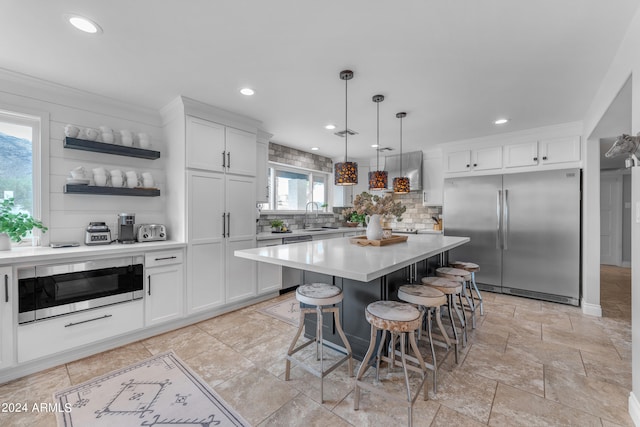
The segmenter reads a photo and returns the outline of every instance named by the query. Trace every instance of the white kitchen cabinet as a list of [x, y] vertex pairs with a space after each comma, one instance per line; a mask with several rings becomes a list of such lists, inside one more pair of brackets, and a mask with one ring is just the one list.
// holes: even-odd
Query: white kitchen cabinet
[[204, 310], [222, 305], [225, 301], [224, 270], [224, 246], [226, 234], [226, 215], [224, 203], [225, 185], [225, 174], [191, 171], [188, 178], [188, 236], [187, 259], [187, 309], [189, 313]]
[[14, 290], [12, 267], [1, 267], [0, 272], [1, 293], [0, 300], [0, 369], [9, 367], [14, 364], [14, 342], [15, 324], [13, 316]]
[[186, 145], [186, 167], [220, 172], [224, 171], [223, 162], [226, 166], [225, 149], [225, 126], [202, 119], [187, 116], [186, 121], [187, 144]]
[[256, 134], [187, 115], [186, 122], [186, 166], [190, 168], [255, 176], [256, 172]]
[[152, 252], [145, 254], [146, 281], [145, 286], [145, 326], [148, 326], [177, 319], [183, 316], [183, 293], [184, 287], [183, 250], [173, 251]]
[[[259, 295], [277, 291], [282, 288], [282, 266], [278, 265], [261, 262], [257, 262], [257, 279], [258, 293]], [[258, 241], [258, 247], [278, 246], [282, 244], [282, 239], [271, 239], [267, 240]]]
[[471, 170], [471, 150], [463, 150], [459, 151], [446, 152], [445, 156], [445, 172], [450, 173], [463, 172]]
[[438, 206], [442, 205], [443, 199], [444, 177], [443, 157], [442, 152], [438, 150], [439, 151], [425, 152], [423, 159], [423, 189], [424, 187], [422, 205], [424, 206]]
[[561, 163], [579, 162], [581, 158], [580, 141], [580, 136], [571, 136], [565, 137], [539, 140], [541, 159], [541, 164], [545, 165]]
[[502, 146], [495, 146], [493, 147], [488, 147], [473, 149], [472, 152], [472, 170], [478, 171], [487, 170], [498, 169], [502, 168]]
[[505, 168], [518, 167], [535, 166], [539, 164], [538, 153], [538, 141], [530, 141], [528, 142], [513, 144], [508, 144], [504, 146], [504, 164]]
[[268, 169], [268, 143], [264, 143], [258, 142], [256, 146], [256, 156], [257, 160], [256, 167], [256, 201], [259, 203], [269, 203], [269, 192]]

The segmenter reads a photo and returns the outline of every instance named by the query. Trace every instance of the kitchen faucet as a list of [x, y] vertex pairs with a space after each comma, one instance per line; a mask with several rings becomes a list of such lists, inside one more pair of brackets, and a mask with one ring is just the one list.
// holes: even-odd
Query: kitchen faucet
[[303, 225], [303, 229], [306, 229], [307, 227], [307, 217], [309, 205], [311, 205], [311, 211], [313, 214], [313, 208], [315, 205], [316, 211], [316, 219], [318, 216], [319, 208], [316, 202], [309, 202], [306, 204], [305, 211], [305, 215]]

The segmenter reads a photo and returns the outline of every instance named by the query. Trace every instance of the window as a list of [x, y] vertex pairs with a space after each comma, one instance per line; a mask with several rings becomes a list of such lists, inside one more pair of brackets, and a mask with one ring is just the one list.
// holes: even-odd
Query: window
[[[42, 154], [41, 149], [41, 128], [40, 124], [42, 117], [26, 115], [5, 111], [0, 111], [0, 158], [0, 199], [13, 198], [15, 202], [16, 211], [28, 213], [38, 219], [42, 219], [43, 203], [41, 177], [48, 175], [48, 169], [43, 171], [41, 165]], [[32, 236], [31, 232], [25, 240], [31, 241]], [[38, 243], [37, 239], [33, 242]]]
[[328, 174], [323, 172], [313, 171], [271, 163], [268, 172], [270, 198], [269, 196], [270, 203], [261, 205], [262, 209], [281, 211], [304, 211], [310, 201], [316, 204], [318, 208], [327, 203], [328, 197]]

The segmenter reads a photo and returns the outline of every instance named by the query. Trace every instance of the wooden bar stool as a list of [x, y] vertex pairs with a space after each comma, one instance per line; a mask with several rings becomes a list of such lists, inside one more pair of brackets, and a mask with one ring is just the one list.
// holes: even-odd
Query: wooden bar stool
[[[322, 283], [300, 285], [296, 291], [296, 299], [302, 303], [315, 306], [315, 308], [300, 308], [299, 328], [287, 352], [285, 378], [287, 382], [290, 378], [291, 362], [294, 362], [302, 368], [321, 379], [320, 385], [321, 403], [324, 403], [323, 392], [323, 378], [344, 362], [348, 361], [349, 376], [353, 376], [353, 365], [352, 350], [340, 324], [338, 307], [327, 307], [343, 301], [343, 291], [336, 286]], [[344, 344], [347, 354], [325, 370], [324, 366], [324, 344], [322, 334], [323, 313], [333, 313], [336, 329]], [[316, 313], [317, 319], [316, 337], [295, 348], [304, 326], [304, 318], [306, 313]], [[316, 356], [318, 360], [318, 346], [320, 346], [319, 358], [320, 362], [320, 371], [310, 365], [292, 357], [295, 353], [306, 347], [312, 343], [316, 343]]]
[[[428, 399], [426, 379], [426, 370], [424, 361], [418, 349], [415, 336], [416, 332], [421, 328], [423, 313], [411, 304], [394, 301], [378, 301], [367, 305], [365, 312], [366, 319], [371, 325], [371, 333], [370, 344], [356, 376], [354, 404], [354, 411], [359, 409], [360, 391], [361, 387], [372, 393], [379, 394], [391, 399], [403, 402], [408, 408], [409, 426], [412, 426], [412, 408], [423, 387], [424, 400]], [[378, 384], [381, 360], [389, 363], [389, 367], [401, 366], [404, 372], [406, 391], [406, 397], [402, 397], [388, 393]], [[369, 367], [369, 363], [375, 350], [378, 330], [382, 331], [382, 335], [376, 358], [376, 382], [372, 384], [361, 380]], [[413, 396], [411, 391], [408, 370], [421, 373], [421, 381]], [[412, 365], [405, 352], [407, 335], [417, 363]], [[391, 338], [387, 356], [382, 355], [382, 350], [387, 337], [387, 333], [391, 334]], [[398, 334], [400, 338], [399, 359], [395, 347], [395, 338]]]
[[445, 340], [444, 347], [450, 349], [451, 345], [442, 323], [440, 315], [440, 307], [448, 302], [444, 293], [437, 289], [428, 286], [411, 284], [413, 285], [403, 285], [398, 290], [398, 298], [403, 301], [418, 305], [422, 311], [426, 313], [426, 332], [428, 337], [432, 360], [432, 364], [425, 363], [425, 367], [432, 370], [433, 374], [433, 391], [437, 394], [437, 363], [434, 345], [436, 343], [432, 335], [432, 313], [434, 314], [436, 322]]
[[[477, 298], [479, 302], [480, 314], [482, 316], [484, 315], [483, 300], [482, 296], [477, 286], [475, 279], [475, 272], [481, 271], [479, 265], [474, 263], [461, 261], [455, 261], [449, 264], [451, 267], [461, 269], [467, 271], [471, 273], [471, 278], [469, 290], [472, 298]], [[471, 285], [473, 286], [473, 290], [471, 289]], [[475, 290], [475, 296], [473, 295]]]
[[[455, 361], [457, 365], [459, 362], [459, 345], [462, 341], [462, 346], [466, 346], [467, 337], [466, 336], [466, 316], [464, 310], [460, 311], [455, 301], [455, 297], [457, 296], [462, 306], [461, 294], [462, 292], [462, 283], [439, 277], [425, 277], [420, 280], [425, 285], [440, 290], [446, 297], [447, 306], [452, 329], [454, 346], [455, 346]], [[460, 340], [453, 315], [454, 310], [459, 319], [462, 332], [462, 339]]]
[[[471, 282], [471, 273], [465, 270], [460, 269], [456, 268], [446, 267], [441, 267], [436, 269], [436, 276], [442, 277], [456, 281], [460, 281], [463, 285], [462, 290], [462, 294], [466, 300], [471, 314], [471, 320], [472, 328], [475, 329], [476, 325], [475, 312], [476, 308], [473, 299], [468, 295], [466, 291], [467, 287], [467, 282]], [[462, 309], [466, 308], [463, 305]]]

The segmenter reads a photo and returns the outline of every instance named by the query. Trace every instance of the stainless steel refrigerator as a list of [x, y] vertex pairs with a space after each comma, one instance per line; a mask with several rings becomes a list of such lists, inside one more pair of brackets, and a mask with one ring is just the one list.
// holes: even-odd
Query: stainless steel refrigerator
[[449, 261], [462, 260], [479, 264], [481, 269], [476, 275], [476, 281], [481, 289], [512, 294], [574, 305], [579, 305], [580, 295], [580, 267], [581, 177], [579, 168], [548, 171], [445, 179], [443, 211], [444, 235], [471, 237], [469, 243], [450, 251]]

